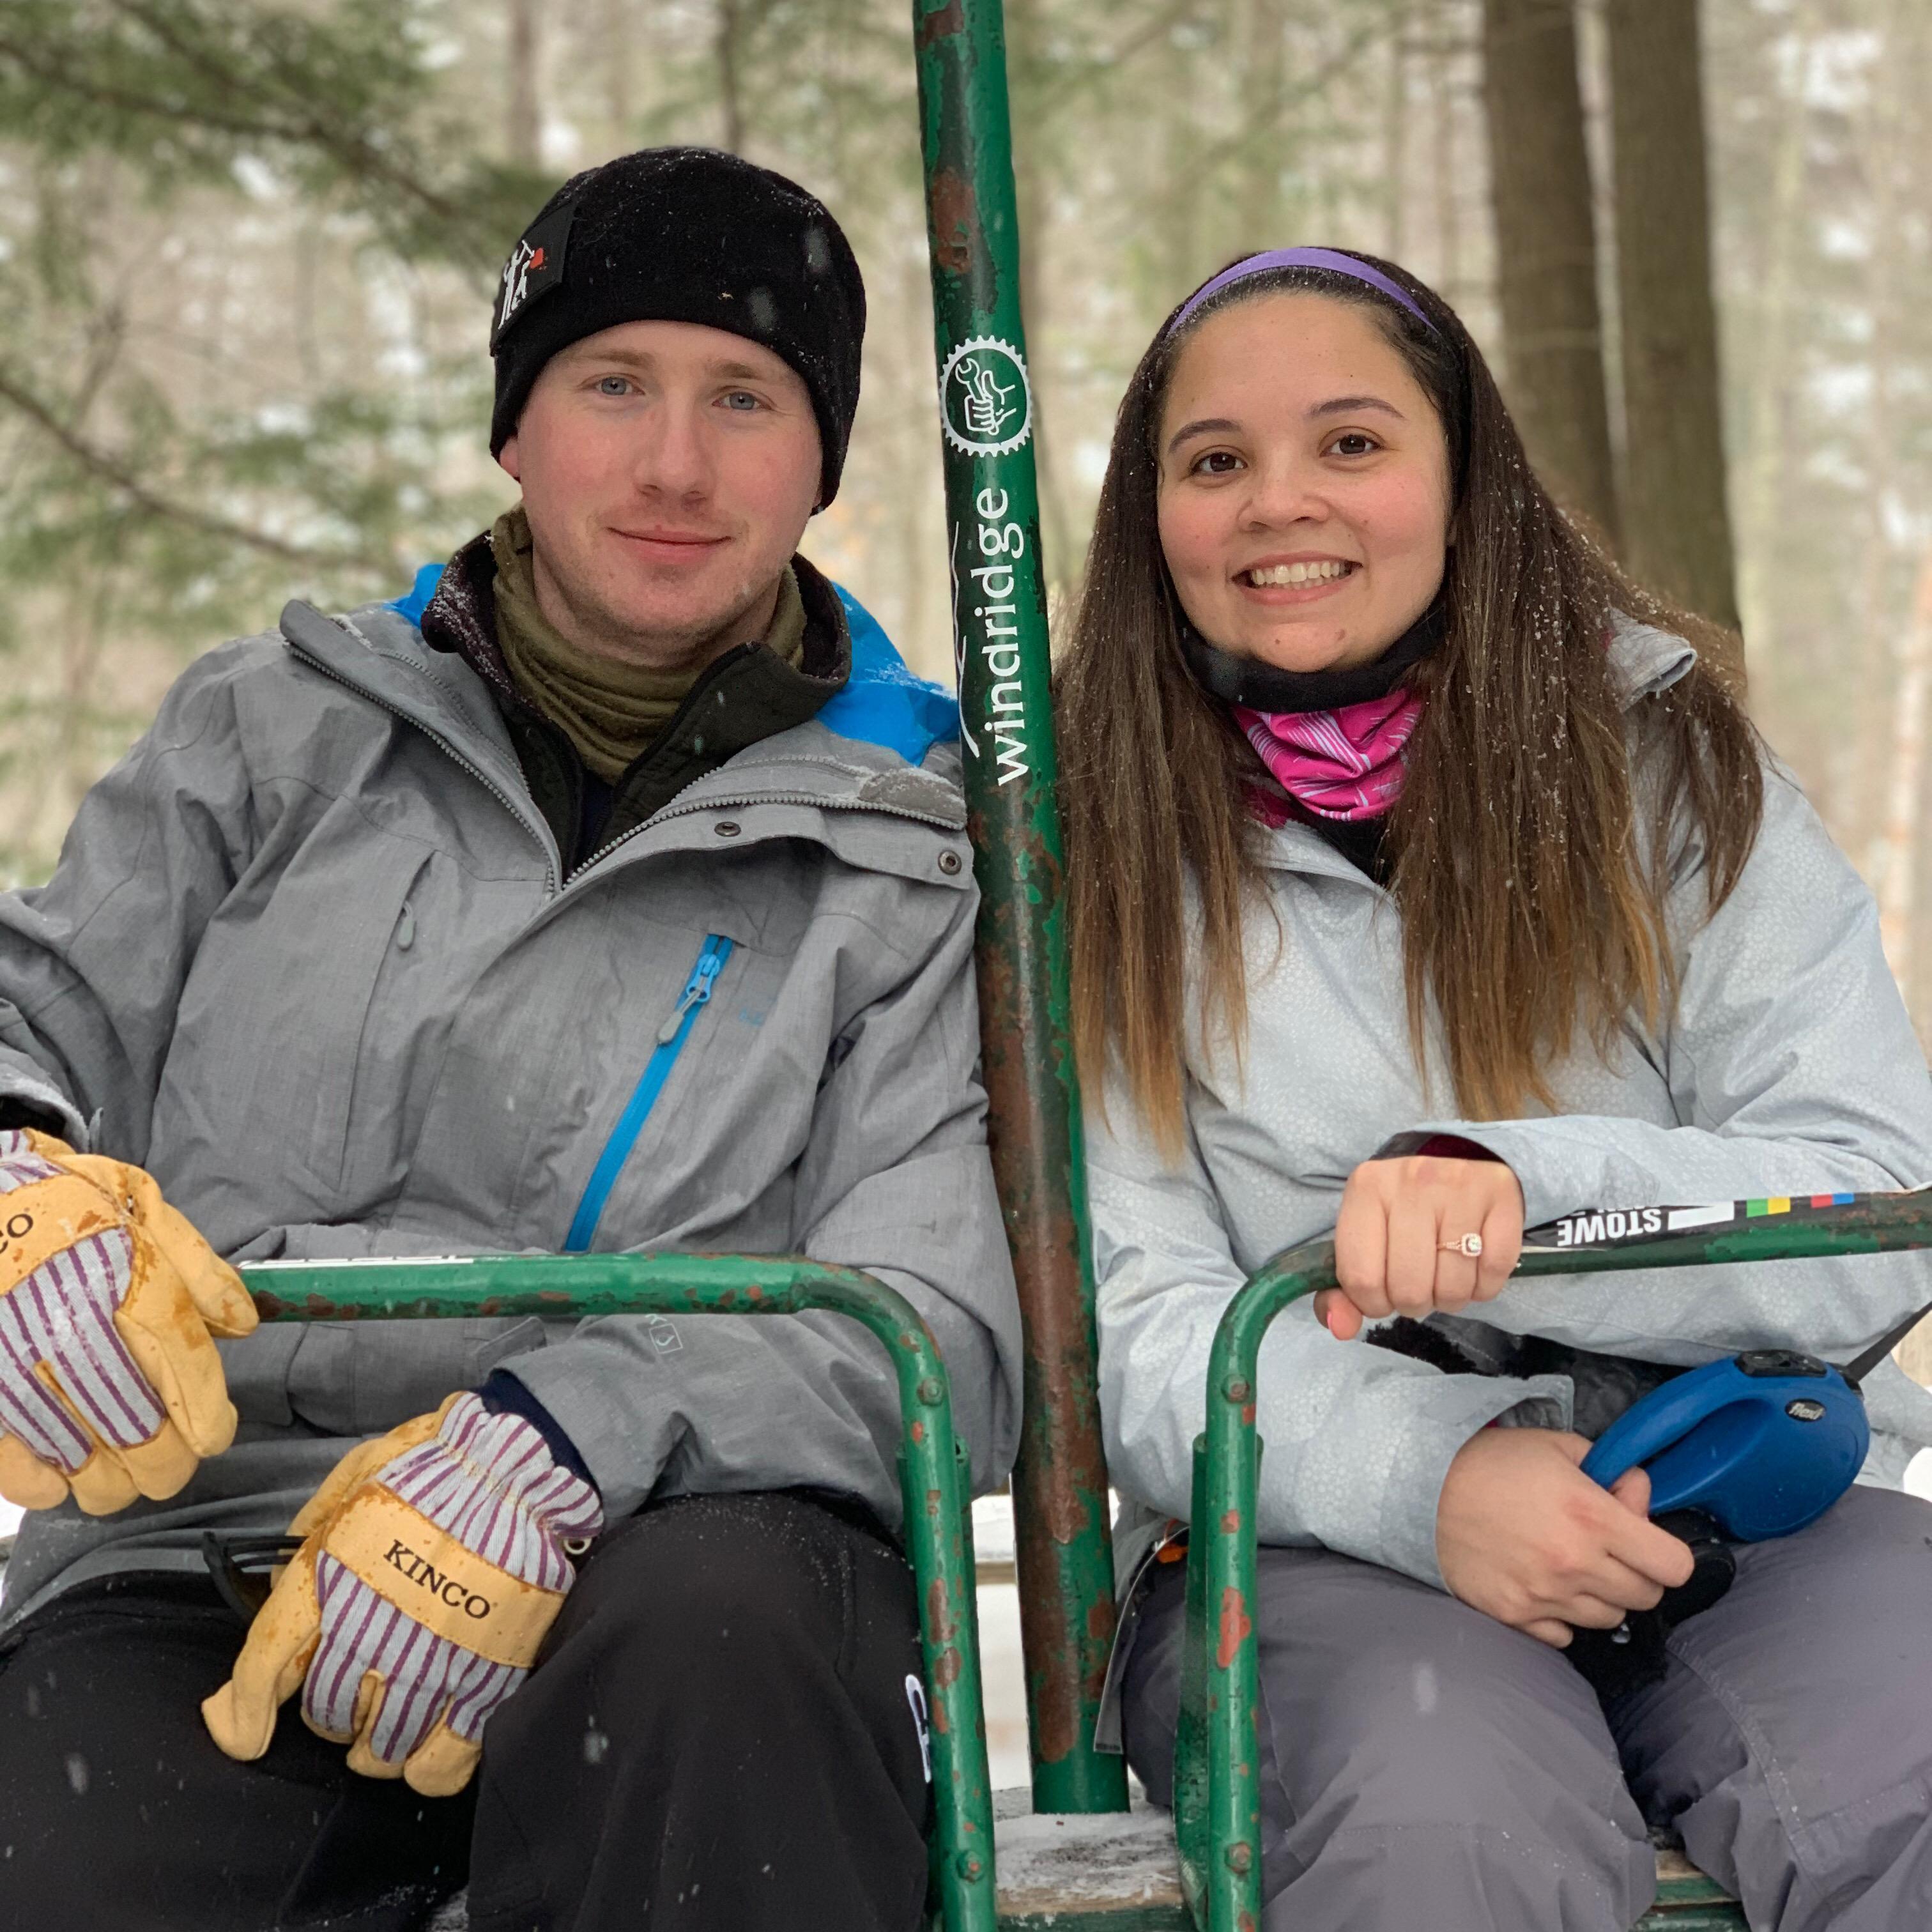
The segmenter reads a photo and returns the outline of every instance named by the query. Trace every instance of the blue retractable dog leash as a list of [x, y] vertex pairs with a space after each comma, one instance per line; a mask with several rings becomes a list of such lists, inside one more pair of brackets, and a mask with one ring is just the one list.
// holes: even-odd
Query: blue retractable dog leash
[[[1667, 1630], [1720, 1598], [1736, 1574], [1730, 1546], [1791, 1535], [1818, 1519], [1850, 1488], [1867, 1458], [1871, 1433], [1860, 1388], [1865, 1378], [1932, 1309], [1929, 1302], [1842, 1367], [1793, 1349], [1759, 1348], [1681, 1373], [1636, 1401], [1597, 1439], [1581, 1468], [1606, 1489], [1634, 1467], [1649, 1474], [1651, 1518], [1691, 1546], [1696, 1573], [1654, 1611], [1632, 1617], [1617, 1631], [1577, 1630], [1571, 1660], [1606, 1697], [1661, 1676]], [[1660, 1232], [1762, 1214], [1763, 1204], [1739, 1202], [1727, 1208], [1648, 1209], [1570, 1216], [1525, 1232], [1524, 1250], [1603, 1251], [1654, 1240]], [[1817, 1199], [1821, 1212], [1853, 1204], [1854, 1196]]]
[[1928, 1312], [1928, 1304], [1842, 1369], [1799, 1352], [1772, 1348], [1754, 1350], [1687, 1372], [1638, 1400], [1598, 1440], [1582, 1466], [1585, 1473], [1607, 1488], [1632, 1468], [1642, 1466], [1650, 1475], [1653, 1516], [1688, 1508], [1703, 1510], [1732, 1541], [1752, 1542], [1789, 1535], [1814, 1522], [1851, 1486], [1869, 1451], [1870, 1430], [1861, 1392], [1862, 1381]]

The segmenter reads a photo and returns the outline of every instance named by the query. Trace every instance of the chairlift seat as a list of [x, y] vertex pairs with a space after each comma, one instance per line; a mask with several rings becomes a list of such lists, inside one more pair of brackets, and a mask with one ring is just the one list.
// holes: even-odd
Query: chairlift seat
[[[1183, 1903], [1171, 1816], [1136, 1792], [1131, 1813], [1067, 1816], [1035, 1815], [1028, 1791], [1016, 1789], [995, 1795], [999, 1932], [1196, 1932]], [[1658, 1847], [1658, 1900], [1639, 1924], [1639, 1932], [1736, 1932], [1742, 1922], [1736, 1902], [1688, 1860], [1675, 1842], [1664, 1841]]]

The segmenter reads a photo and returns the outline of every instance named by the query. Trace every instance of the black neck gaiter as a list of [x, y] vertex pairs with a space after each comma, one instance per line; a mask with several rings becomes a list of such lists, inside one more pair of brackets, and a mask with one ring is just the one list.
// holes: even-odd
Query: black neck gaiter
[[1422, 616], [1373, 661], [1344, 669], [1304, 672], [1287, 670], [1255, 658], [1223, 651], [1204, 640], [1184, 616], [1176, 612], [1183, 644], [1190, 670], [1204, 690], [1223, 702], [1268, 713], [1300, 713], [1329, 710], [1386, 695], [1412, 668], [1438, 649], [1448, 629], [1447, 607], [1439, 596]]

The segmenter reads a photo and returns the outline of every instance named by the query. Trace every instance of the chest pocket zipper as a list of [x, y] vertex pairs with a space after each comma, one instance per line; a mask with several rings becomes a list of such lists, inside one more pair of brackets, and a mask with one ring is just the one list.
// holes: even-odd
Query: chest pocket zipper
[[718, 976], [734, 949], [729, 938], [708, 934], [678, 1000], [658, 1033], [656, 1043], [637, 1085], [598, 1159], [576, 1210], [564, 1244], [565, 1252], [580, 1252], [590, 1250], [610, 1192], [694, 1028], [701, 1009], [709, 1003]]

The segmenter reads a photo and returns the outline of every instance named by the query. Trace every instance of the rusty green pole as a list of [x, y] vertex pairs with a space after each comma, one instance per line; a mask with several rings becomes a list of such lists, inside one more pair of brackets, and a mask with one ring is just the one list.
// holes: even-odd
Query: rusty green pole
[[976, 950], [989, 1138], [1025, 1322], [1025, 1418], [1013, 1493], [1036, 1810], [1087, 1813], [1126, 1808], [1124, 1761], [1095, 1752], [1092, 1739], [1114, 1624], [1107, 1485], [1098, 1414], [1097, 1356], [1078, 1088], [1071, 1051], [1061, 835], [1057, 811], [1047, 627], [1033, 447], [1034, 406], [1025, 357], [1001, 8], [998, 0], [914, 0], [914, 16], [925, 167], [967, 802], [982, 905]]

